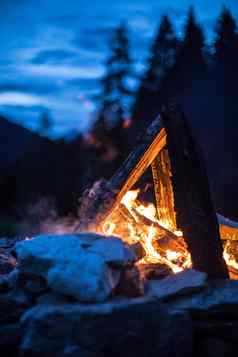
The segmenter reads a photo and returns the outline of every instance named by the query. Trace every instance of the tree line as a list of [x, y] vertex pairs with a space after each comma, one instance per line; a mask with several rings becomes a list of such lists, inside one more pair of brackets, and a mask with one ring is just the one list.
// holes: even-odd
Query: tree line
[[[224, 6], [216, 22], [214, 39], [208, 43], [202, 28], [198, 22], [193, 8], [189, 9], [185, 22], [182, 37], [178, 37], [168, 16], [162, 16], [148, 56], [145, 72], [139, 80], [139, 84], [134, 92], [130, 87], [130, 78], [135, 77], [132, 58], [130, 51], [128, 28], [124, 22], [116, 30], [110, 44], [110, 54], [106, 62], [105, 76], [101, 79], [101, 86], [102, 90], [99, 99], [98, 113], [96, 123], [93, 129], [96, 133], [101, 130], [111, 132], [115, 127], [118, 134], [120, 128], [126, 128], [130, 125], [143, 130], [158, 112], [161, 106], [171, 98], [176, 99], [183, 107], [192, 109], [197, 102], [203, 100], [205, 106], [206, 102], [205, 97], [209, 92], [211, 107], [213, 98], [217, 95], [223, 96], [225, 101], [236, 96], [238, 48], [238, 37], [236, 21], [228, 9]], [[230, 108], [229, 104], [226, 109]]]
[[208, 41], [203, 30], [196, 17], [194, 9], [190, 8], [187, 14], [183, 29], [182, 36], [178, 37], [171, 20], [167, 15], [162, 16], [148, 54], [145, 73], [137, 80], [137, 87], [134, 91], [130, 86], [130, 80], [135, 76], [130, 48], [129, 30], [124, 22], [116, 30], [109, 47], [110, 53], [106, 63], [105, 75], [100, 83], [102, 89], [98, 107], [98, 116], [92, 132], [97, 138], [110, 138], [117, 146], [121, 157], [125, 156], [134, 145], [138, 133], [143, 133], [150, 121], [158, 115], [161, 107], [172, 99], [178, 102], [190, 122], [195, 137], [202, 147], [207, 161], [207, 165], [214, 197], [218, 210], [222, 211], [226, 205], [228, 215], [234, 215], [234, 197], [238, 198], [236, 183], [238, 176], [238, 147], [237, 143], [238, 133], [238, 127], [237, 123], [238, 113], [237, 89], [238, 85], [238, 37], [236, 21], [229, 9], [224, 5], [215, 23], [213, 38]]
[[[0, 216], [9, 215], [19, 220], [27, 215], [27, 207], [43, 197], [49, 198], [55, 206], [59, 215], [76, 214], [82, 192], [98, 179], [103, 177], [109, 179], [133, 147], [138, 134], [142, 134], [149, 123], [159, 113], [161, 106], [172, 98], [178, 102], [189, 119], [194, 135], [204, 151], [214, 202], [218, 211], [229, 217], [238, 218], [238, 146], [237, 142], [238, 134], [238, 102], [237, 98], [238, 76], [238, 38], [236, 21], [228, 9], [224, 6], [217, 20], [213, 39], [207, 40], [192, 8], [188, 11], [183, 30], [182, 36], [178, 36], [170, 18], [164, 14], [161, 18], [148, 54], [144, 73], [140, 77], [135, 73], [127, 24], [122, 22], [112, 36], [109, 46], [109, 54], [105, 64], [105, 74], [101, 81], [101, 90], [97, 100], [97, 111], [95, 120], [91, 130], [87, 135], [80, 135], [69, 142], [62, 140], [52, 141], [31, 135], [29, 150], [10, 167], [1, 171], [0, 192], [1, 196], [0, 209]], [[45, 127], [49, 126], [46, 119]]]

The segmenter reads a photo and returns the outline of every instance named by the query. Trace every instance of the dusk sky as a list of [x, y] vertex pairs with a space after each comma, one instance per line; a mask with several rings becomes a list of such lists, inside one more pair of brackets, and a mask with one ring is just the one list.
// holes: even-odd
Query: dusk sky
[[146, 0], [95, 0], [91, 2], [84, 0], [1, 0], [0, 98], [0, 112], [29, 128], [37, 129], [40, 114], [48, 109], [54, 123], [52, 135], [59, 136], [72, 132], [85, 130], [91, 121], [95, 110], [93, 95], [99, 91], [99, 81], [104, 71], [104, 62], [107, 55], [107, 45], [111, 32], [122, 20], [126, 20], [130, 28], [132, 55], [135, 61], [135, 69], [138, 73], [143, 71], [148, 48], [161, 14], [169, 14], [175, 25], [177, 30], [180, 34], [189, 5], [194, 5], [199, 20], [211, 41], [215, 21], [223, 4], [227, 5], [238, 20], [238, 0], [232, 0]]

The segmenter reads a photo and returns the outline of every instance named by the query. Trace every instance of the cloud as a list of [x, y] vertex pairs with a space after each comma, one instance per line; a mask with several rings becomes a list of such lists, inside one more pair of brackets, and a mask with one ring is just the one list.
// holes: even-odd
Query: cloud
[[14, 91], [7, 91], [0, 93], [0, 105], [11, 106], [19, 106], [30, 107], [35, 106], [44, 105], [48, 104], [46, 99], [41, 98], [41, 97], [25, 93]]
[[[92, 2], [81, 0], [68, 2], [64, 0], [40, 0], [36, 7], [33, 1], [8, 1], [7, 12], [2, 15], [3, 37], [1, 44], [0, 75], [0, 106], [10, 115], [11, 113], [28, 126], [34, 125], [30, 122], [36, 120], [43, 108], [47, 107], [56, 119], [54, 130], [64, 133], [69, 129], [87, 126], [91, 119], [90, 114], [91, 106], [90, 99], [94, 93], [100, 90], [99, 80], [104, 72], [104, 60], [108, 55], [108, 43], [112, 33], [121, 20], [125, 19], [130, 26], [130, 35], [132, 55], [135, 60], [135, 73], [142, 73], [154, 32], [158, 25], [161, 14], [167, 13], [171, 17], [176, 28], [180, 32], [183, 27], [184, 17], [190, 4], [194, 4], [196, 8], [198, 17], [211, 39], [213, 35], [213, 22], [220, 10], [221, 5], [224, 0], [182, 0], [178, 1], [166, 0], [122, 0], [118, 1], [96, 0]], [[234, 15], [238, 18], [238, 5], [237, 0], [226, 0]]]
[[69, 65], [55, 65], [45, 64], [38, 65], [30, 64], [20, 68], [23, 73], [40, 77], [43, 76], [50, 78], [51, 77], [59, 79], [68, 79], [81, 78], [83, 79], [98, 78], [102, 76], [104, 70], [103, 66], [99, 64], [88, 68]]
[[35, 64], [55, 64], [68, 62], [73, 60], [75, 56], [78, 56], [78, 53], [74, 51], [64, 50], [44, 50], [46, 51], [41, 51], [35, 55], [36, 56], [32, 58], [31, 62]]
[[0, 82], [0, 93], [5, 92], [18, 92], [29, 93], [33, 95], [37, 95], [42, 94], [44, 95], [54, 93], [59, 89], [61, 89], [62, 84], [58, 81], [50, 81], [50, 82], [47, 80], [43, 81], [43, 80], [39, 81], [33, 79], [33, 77], [31, 80], [24, 78], [20, 78], [22, 79], [18, 82], [12, 80]]
[[67, 81], [67, 85], [72, 86], [75, 88], [76, 88], [88, 93], [89, 92], [95, 92], [96, 89], [97, 91], [97, 84], [100, 85], [100, 80], [96, 81], [95, 82], [95, 78], [90, 78], [86, 79], [82, 78], [77, 78], [75, 79], [69, 80]]

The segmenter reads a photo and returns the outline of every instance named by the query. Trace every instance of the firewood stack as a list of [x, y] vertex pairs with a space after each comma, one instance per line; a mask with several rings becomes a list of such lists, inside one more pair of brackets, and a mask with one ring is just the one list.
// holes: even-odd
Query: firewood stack
[[[91, 189], [86, 191], [83, 196], [79, 213], [80, 222], [75, 231], [91, 230], [101, 232], [109, 231], [122, 237], [126, 237], [128, 242], [129, 229], [133, 229], [134, 235], [143, 241], [153, 227], [153, 232], [152, 246], [164, 258], [168, 249], [186, 256], [188, 248], [192, 258], [193, 265], [196, 269], [206, 272], [210, 278], [223, 278], [228, 277], [227, 268], [222, 255], [222, 244], [219, 237], [219, 227], [211, 201], [208, 180], [203, 163], [191, 134], [185, 117], [173, 107], [167, 107], [151, 124], [147, 130], [138, 140], [138, 144], [115, 174], [110, 181], [101, 180], [95, 183]], [[137, 208], [135, 202], [130, 209], [123, 203], [123, 198], [149, 167], [152, 169], [157, 215], [156, 219], [151, 219], [141, 213]], [[185, 237], [178, 237], [174, 232], [179, 229], [185, 233]], [[165, 219], [169, 224], [169, 229], [162, 223]], [[113, 224], [113, 230], [109, 227]]]

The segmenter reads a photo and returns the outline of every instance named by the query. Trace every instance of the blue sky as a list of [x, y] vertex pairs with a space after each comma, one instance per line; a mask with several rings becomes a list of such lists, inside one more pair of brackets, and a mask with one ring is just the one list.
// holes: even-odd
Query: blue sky
[[148, 48], [161, 14], [166, 13], [170, 15], [179, 33], [181, 33], [186, 11], [190, 5], [194, 5], [197, 13], [198, 18], [210, 39], [215, 20], [223, 4], [227, 5], [231, 10], [234, 16], [238, 19], [238, 0], [232, 0], [146, 0], [95, 0], [91, 2], [84, 0], [2, 0], [0, 4], [1, 14], [0, 91], [0, 112], [9, 116], [15, 121], [34, 130], [38, 128], [40, 115], [47, 110], [51, 113], [54, 125], [52, 131], [52, 136], [61, 136], [69, 133], [87, 130], [94, 116], [95, 106], [92, 98], [99, 89], [99, 79], [103, 75], [105, 59], [107, 55], [107, 44], [111, 31], [118, 25], [121, 20], [126, 20], [130, 27], [132, 54], [136, 62], [136, 69], [142, 72]]

